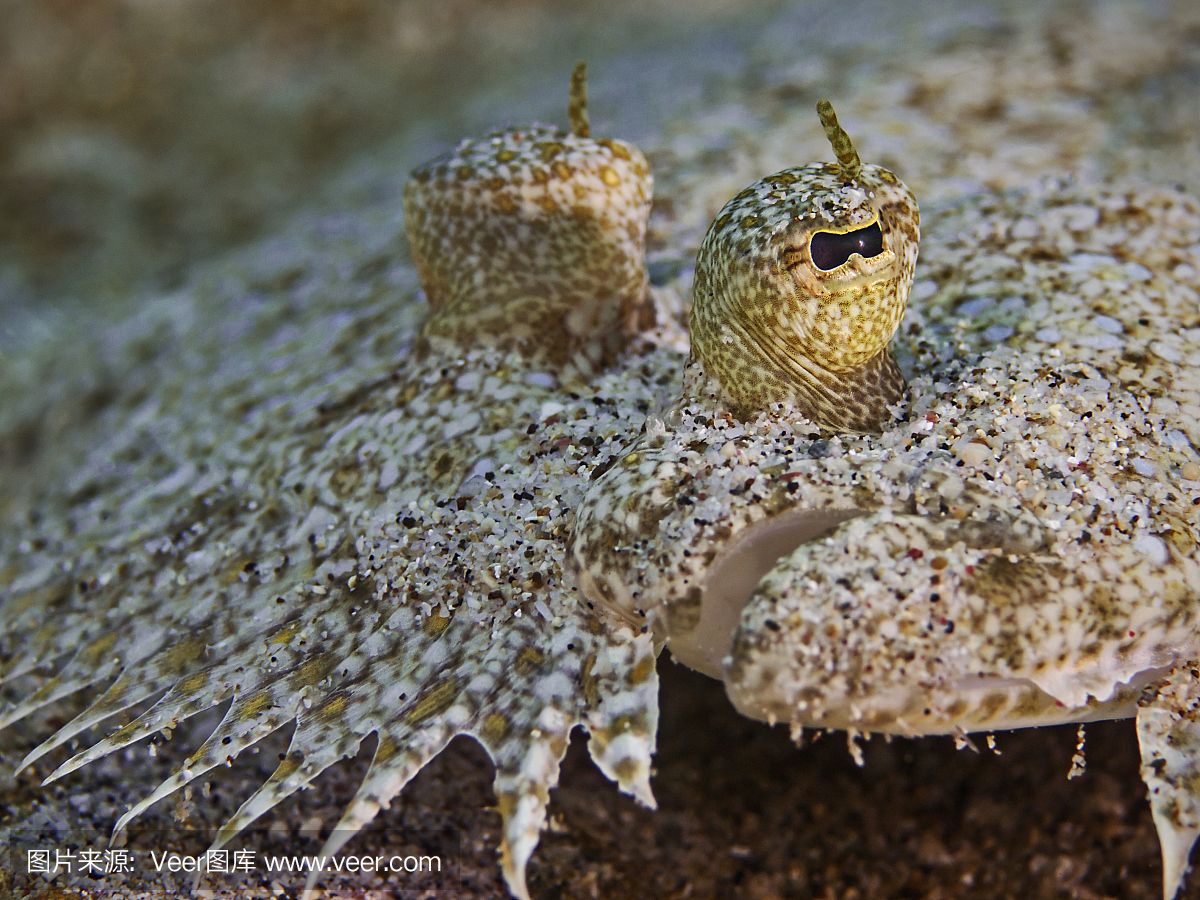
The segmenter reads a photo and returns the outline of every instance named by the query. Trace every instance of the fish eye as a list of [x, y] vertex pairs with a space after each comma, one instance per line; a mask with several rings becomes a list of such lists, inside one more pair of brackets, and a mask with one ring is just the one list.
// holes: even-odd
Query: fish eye
[[818, 269], [825, 271], [833, 270], [845, 263], [853, 253], [858, 253], [864, 258], [869, 258], [879, 255], [883, 250], [882, 232], [877, 221], [868, 226], [850, 232], [838, 233], [820, 231], [812, 235], [809, 248], [812, 260]]

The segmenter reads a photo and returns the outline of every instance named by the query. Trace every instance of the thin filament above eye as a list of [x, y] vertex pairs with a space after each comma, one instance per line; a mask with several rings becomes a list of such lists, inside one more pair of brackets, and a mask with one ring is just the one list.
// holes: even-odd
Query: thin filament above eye
[[882, 233], [878, 223], [874, 222], [867, 227], [844, 233], [818, 232], [813, 235], [810, 241], [810, 254], [816, 268], [826, 271], [834, 269], [845, 263], [856, 252], [866, 259], [879, 255], [883, 251]]

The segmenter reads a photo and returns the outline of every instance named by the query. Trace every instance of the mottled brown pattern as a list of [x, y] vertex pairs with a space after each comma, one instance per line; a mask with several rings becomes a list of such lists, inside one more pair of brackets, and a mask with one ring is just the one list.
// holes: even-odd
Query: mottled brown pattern
[[[813, 164], [776, 173], [743, 190], [721, 210], [698, 252], [691, 324], [694, 356], [718, 383], [733, 412], [745, 418], [775, 403], [790, 402], [827, 432], [867, 432], [879, 430], [903, 392], [903, 379], [886, 349], [904, 314], [916, 264], [920, 218], [915, 198], [893, 174], [876, 166], [860, 166], [856, 152], [825, 102], [832, 124], [828, 129], [836, 150], [848, 165]], [[814, 233], [845, 234], [877, 222], [883, 236], [883, 252], [874, 256], [851, 255], [840, 267], [826, 271], [814, 264], [809, 247]]]

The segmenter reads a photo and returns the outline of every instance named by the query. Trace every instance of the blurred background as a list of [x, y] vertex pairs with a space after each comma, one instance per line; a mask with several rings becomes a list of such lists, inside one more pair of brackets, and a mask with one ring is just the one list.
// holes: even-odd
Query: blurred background
[[[707, 214], [748, 179], [824, 152], [810, 113], [817, 92], [837, 98], [851, 131], [875, 161], [895, 168], [926, 200], [1009, 186], [1061, 168], [1101, 175], [1134, 171], [1200, 188], [1196, 98], [1200, 85], [1200, 6], [1192, 0], [908, 0], [904, 2], [781, 0], [262, 0], [0, 0], [0, 347], [23, 343], [19, 320], [85, 308], [114, 316], [146, 292], [178, 288], [194, 263], [272, 232], [300, 207], [332, 213], [374, 203], [397, 203], [406, 170], [465, 136], [514, 121], [562, 121], [567, 75], [578, 58], [590, 62], [593, 122], [598, 131], [641, 142], [656, 170], [656, 208], [696, 202], [701, 208], [687, 228], [702, 232]], [[685, 258], [694, 239], [689, 233], [673, 251]], [[712, 170], [728, 173], [729, 183], [713, 184]]]
[[261, 233], [288, 210], [316, 199], [325, 178], [349, 158], [384, 139], [437, 149], [473, 130], [506, 122], [513, 97], [527, 95], [560, 105], [570, 65], [578, 55], [596, 59], [652, 46], [666, 37], [685, 44], [691, 31], [708, 30], [746, 11], [745, 0], [689, 0], [684, 18], [672, 0], [617, 0], [598, 5], [554, 0], [200, 0], [184, 3], [143, 0], [0, 0], [0, 257], [0, 312], [36, 298], [38, 304], [73, 299], [93, 306], [141, 287], [172, 287], [191, 262]]

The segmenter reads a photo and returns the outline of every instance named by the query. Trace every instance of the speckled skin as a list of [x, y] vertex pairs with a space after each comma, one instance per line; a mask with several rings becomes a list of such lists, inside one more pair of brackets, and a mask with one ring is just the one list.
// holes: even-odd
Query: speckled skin
[[433, 342], [514, 349], [560, 373], [568, 370], [588, 374], [611, 362], [642, 325], [648, 309], [644, 255], [652, 182], [647, 162], [639, 149], [623, 141], [589, 138], [582, 67], [574, 78], [570, 114], [575, 132], [544, 126], [505, 130], [461, 142], [454, 150], [415, 169], [405, 189], [406, 226], [411, 251], [433, 312], [423, 332]]
[[[730, 409], [743, 418], [774, 403], [789, 402], [828, 432], [876, 432], [889, 415], [887, 407], [899, 399], [905, 383], [887, 347], [904, 314], [916, 262], [919, 239], [919, 211], [910, 190], [885, 168], [862, 165], [827, 104], [831, 142], [848, 156], [846, 163], [812, 164], [775, 173], [747, 187], [725, 205], [707, 233], [698, 255], [691, 316], [692, 350], [704, 373], [715, 378]], [[842, 234], [863, 228], [877, 222], [883, 235], [882, 253], [865, 258], [856, 252], [834, 270], [823, 270], [814, 264], [810, 244], [816, 233]]]
[[[651, 370], [639, 392], [596, 372], [586, 394], [568, 394], [561, 380], [595, 368], [626, 338], [645, 289], [642, 242], [651, 189], [646, 165], [636, 148], [534, 125], [463, 144], [449, 157], [418, 170], [406, 194], [407, 224], [432, 314], [420, 325], [395, 302], [395, 287], [366, 297], [348, 322], [320, 319], [321, 295], [345, 297], [367, 283], [334, 268], [296, 289], [303, 313], [282, 303], [235, 320], [259, 334], [260, 358], [246, 371], [224, 365], [223, 326], [191, 333], [169, 376], [147, 388], [138, 422], [116, 431], [77, 478], [30, 508], [19, 545], [6, 547], [0, 602], [0, 682], [40, 673], [39, 689], [0, 708], [0, 728], [89, 685], [99, 694], [89, 708], [31, 751], [21, 766], [51, 780], [233, 698], [221, 724], [167, 779], [116, 822], [117, 830], [148, 807], [282, 728], [296, 727], [288, 752], [274, 773], [215, 836], [216, 847], [376, 734], [378, 745], [361, 787], [328, 837], [324, 852], [335, 852], [457, 734], [473, 735], [495, 760], [503, 872], [514, 895], [526, 896], [525, 873], [572, 728], [586, 724], [599, 768], [646, 804], [653, 804], [648, 781], [657, 721], [656, 648], [634, 629], [603, 629], [561, 575], [567, 520], [605, 443], [634, 429], [657, 390]], [[188, 366], [211, 366], [217, 383], [244, 378], [239, 411], [207, 421], [181, 417], [175, 404], [203, 379], [187, 379]], [[47, 770], [41, 760], [94, 725], [165, 690], [151, 708]], [[352, 346], [351, 380], [310, 361], [311, 352], [342, 359]], [[535, 332], [515, 326], [533, 304], [541, 311]], [[132, 327], [107, 338], [125, 347], [142, 339]], [[310, 340], [298, 341], [292, 328], [308, 319]], [[547, 153], [533, 139], [561, 145]]]
[[[746, 714], [794, 726], [917, 734], [966, 732], [1136, 714], [1164, 852], [1164, 892], [1176, 892], [1196, 830], [1195, 754], [1167, 732], [1194, 732], [1196, 677], [1187, 663], [1200, 655], [1200, 570], [1196, 512], [1200, 507], [1200, 338], [1195, 271], [1200, 209], [1186, 194], [1048, 185], [944, 212], [926, 235], [918, 302], [896, 340], [899, 360], [911, 379], [895, 420], [878, 436], [827, 435], [803, 404], [776, 403], [752, 417], [739, 416], [729, 391], [689, 363], [681, 399], [651, 419], [630, 452], [595, 480], [579, 512], [573, 543], [574, 567], [587, 596], [691, 652], [716, 573], [753, 530], [814, 512], [834, 516], [789, 546], [779, 549], [747, 597], [724, 658], [691, 663], [723, 679], [733, 702]], [[741, 218], [770, 215], [752, 204], [769, 193], [769, 181], [740, 194]], [[812, 191], [827, 185], [820, 167], [809, 167]], [[753, 225], [743, 240], [761, 241]]]

